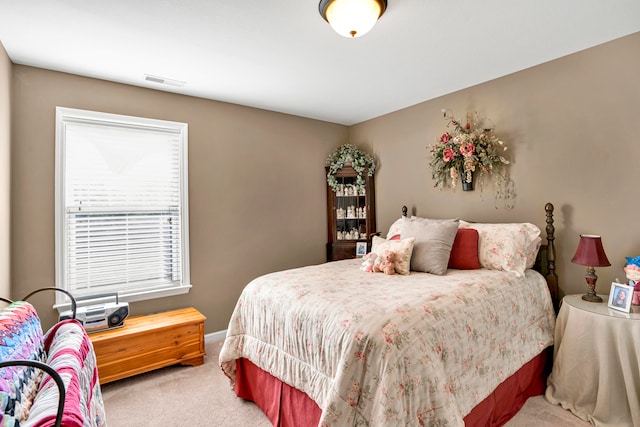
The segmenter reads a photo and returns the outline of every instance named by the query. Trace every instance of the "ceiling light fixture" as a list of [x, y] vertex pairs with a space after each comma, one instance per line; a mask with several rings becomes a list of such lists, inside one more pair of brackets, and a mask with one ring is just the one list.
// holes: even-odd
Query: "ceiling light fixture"
[[186, 82], [173, 79], [170, 79], [162, 77], [146, 74], [145, 75], [145, 80], [150, 82], [162, 84], [177, 87], [183, 87], [186, 83]]
[[321, 0], [319, 4], [319, 11], [321, 15], [331, 26], [337, 33], [345, 37], [354, 38], [362, 36], [372, 29], [375, 24], [385, 11], [387, 4], [387, 0]]

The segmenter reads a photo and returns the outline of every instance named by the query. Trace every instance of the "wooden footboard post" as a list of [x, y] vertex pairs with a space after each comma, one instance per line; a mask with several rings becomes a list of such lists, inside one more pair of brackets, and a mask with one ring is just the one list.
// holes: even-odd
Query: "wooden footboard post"
[[558, 279], [555, 269], [555, 249], [554, 242], [555, 238], [554, 235], [555, 231], [553, 215], [554, 207], [552, 203], [547, 203], [545, 206], [546, 215], [547, 253], [547, 273], [546, 278], [551, 295], [555, 311], [557, 313], [559, 308]]

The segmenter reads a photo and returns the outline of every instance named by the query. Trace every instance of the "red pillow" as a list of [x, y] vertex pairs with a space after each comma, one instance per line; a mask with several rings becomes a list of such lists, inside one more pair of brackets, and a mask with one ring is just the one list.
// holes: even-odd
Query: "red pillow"
[[477, 230], [470, 228], [460, 228], [457, 231], [452, 247], [448, 264], [448, 268], [465, 270], [480, 269], [480, 264], [478, 254], [478, 245], [479, 235]]

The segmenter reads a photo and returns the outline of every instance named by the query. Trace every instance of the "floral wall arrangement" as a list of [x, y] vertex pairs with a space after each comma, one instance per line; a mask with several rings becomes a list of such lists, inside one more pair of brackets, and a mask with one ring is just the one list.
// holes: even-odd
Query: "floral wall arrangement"
[[478, 181], [482, 187], [482, 178], [486, 176], [492, 178], [495, 184], [496, 199], [504, 198], [508, 201], [514, 198], [512, 183], [508, 176], [507, 166], [510, 162], [502, 155], [508, 149], [504, 142], [493, 133], [493, 126], [486, 126], [486, 120], [481, 120], [477, 113], [468, 114], [464, 126], [460, 120], [454, 118], [451, 110], [442, 110], [444, 118], [448, 121], [447, 126], [450, 130], [441, 135], [438, 142], [429, 147], [431, 155], [430, 167], [436, 187], [444, 188], [448, 186], [455, 189], [459, 180], [462, 184], [463, 192], [473, 190], [474, 181]]

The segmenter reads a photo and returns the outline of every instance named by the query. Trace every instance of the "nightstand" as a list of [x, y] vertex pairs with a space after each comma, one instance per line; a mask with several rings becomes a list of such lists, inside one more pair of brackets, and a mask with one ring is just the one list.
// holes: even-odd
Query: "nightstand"
[[588, 302], [581, 299], [581, 295], [570, 295], [563, 298], [561, 307], [556, 321], [553, 369], [548, 379], [545, 396], [548, 401], [568, 409], [582, 419], [597, 425], [640, 425], [640, 362], [640, 307], [632, 307], [631, 314], [607, 308], [608, 295], [601, 296], [605, 302], [599, 303]]

